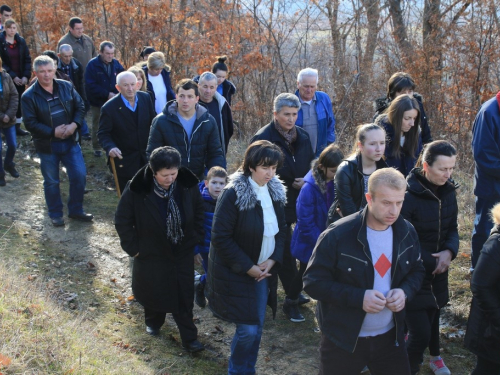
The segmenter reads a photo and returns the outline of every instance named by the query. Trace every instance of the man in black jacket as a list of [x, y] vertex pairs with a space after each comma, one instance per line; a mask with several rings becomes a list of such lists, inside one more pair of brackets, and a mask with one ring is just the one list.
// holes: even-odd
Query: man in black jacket
[[90, 214], [85, 214], [83, 210], [83, 198], [86, 181], [86, 169], [81, 150], [75, 139], [75, 133], [82, 123], [85, 109], [83, 101], [70, 82], [54, 79], [56, 68], [52, 59], [48, 56], [42, 56], [35, 58], [33, 66], [37, 81], [25, 91], [21, 102], [25, 126], [31, 132], [36, 150], [40, 159], [41, 172], [44, 178], [44, 191], [50, 219], [54, 226], [64, 226], [63, 213], [63, 206], [60, 193], [59, 180], [59, 164], [62, 163], [66, 167], [70, 186], [68, 205], [68, 217], [82, 221], [91, 221], [94, 217]]
[[147, 149], [148, 158], [152, 151], [158, 147], [169, 146], [176, 148], [182, 155], [182, 165], [190, 169], [199, 179], [203, 179], [204, 174], [213, 166], [220, 166], [225, 168], [226, 163], [216, 122], [206, 109], [198, 104], [199, 96], [198, 85], [190, 79], [183, 79], [176, 85], [176, 100], [168, 102], [163, 111], [153, 121], [150, 132]]
[[367, 204], [364, 210], [341, 219], [329, 227], [320, 237], [304, 275], [304, 290], [312, 297], [318, 300], [317, 315], [322, 334], [320, 349], [320, 374], [346, 375], [359, 373], [366, 366], [374, 373], [409, 375], [410, 371], [403, 334], [405, 302], [414, 296], [420, 288], [425, 272], [421, 261], [418, 237], [412, 225], [399, 215], [405, 195], [406, 181], [401, 173], [391, 168], [379, 169], [371, 175], [368, 183]]
[[116, 87], [120, 94], [114, 97], [104, 104], [101, 111], [98, 135], [99, 143], [109, 157], [117, 158], [116, 167], [120, 191], [124, 191], [126, 184], [136, 173], [139, 169], [147, 163], [146, 150], [151, 123], [156, 115], [149, 93], [138, 92], [136, 87], [137, 81], [135, 74], [128, 72], [123, 72], [117, 75], [117, 83]]

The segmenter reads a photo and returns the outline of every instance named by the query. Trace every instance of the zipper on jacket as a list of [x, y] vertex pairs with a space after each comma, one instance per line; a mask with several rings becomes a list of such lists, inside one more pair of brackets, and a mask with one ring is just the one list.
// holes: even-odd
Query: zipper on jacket
[[363, 260], [347, 254], [341, 253], [341, 256], [343, 256], [351, 258], [360, 262], [364, 263], [366, 267], [368, 265], [368, 261]]

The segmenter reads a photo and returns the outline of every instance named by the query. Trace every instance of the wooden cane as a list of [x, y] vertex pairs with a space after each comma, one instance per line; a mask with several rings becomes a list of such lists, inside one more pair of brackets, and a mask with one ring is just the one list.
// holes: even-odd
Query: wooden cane
[[117, 174], [114, 159], [115, 158], [110, 156], [110, 158], [109, 158], [113, 174], [116, 188], [118, 197], [119, 198], [121, 197], [121, 193]]

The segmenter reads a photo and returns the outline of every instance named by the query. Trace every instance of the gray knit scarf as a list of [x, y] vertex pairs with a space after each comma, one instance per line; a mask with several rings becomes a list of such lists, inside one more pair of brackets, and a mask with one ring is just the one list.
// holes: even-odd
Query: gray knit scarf
[[181, 242], [184, 236], [183, 231], [181, 226], [182, 224], [181, 214], [173, 196], [173, 193], [176, 187], [176, 181], [174, 181], [168, 190], [161, 187], [158, 183], [155, 178], [153, 178], [155, 186], [154, 189], [155, 194], [164, 199], [167, 199], [167, 208], [166, 227], [166, 231], [167, 237], [173, 244], [177, 244]]

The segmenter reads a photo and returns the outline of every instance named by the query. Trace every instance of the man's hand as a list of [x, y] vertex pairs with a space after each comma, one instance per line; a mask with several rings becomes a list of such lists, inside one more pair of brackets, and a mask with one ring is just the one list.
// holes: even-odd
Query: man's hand
[[10, 121], [10, 117], [8, 115], [4, 115], [3, 119], [2, 119], [4, 123], [8, 123]]
[[60, 125], [56, 127], [55, 130], [54, 134], [56, 138], [65, 139], [66, 125]]
[[24, 76], [21, 80], [21, 85], [26, 85], [28, 83], [28, 79], [25, 77]]
[[398, 312], [404, 309], [406, 300], [405, 294], [403, 290], [399, 288], [396, 288], [389, 291], [386, 297], [387, 306], [390, 311], [394, 312]]
[[452, 252], [449, 250], [444, 250], [442, 251], [431, 255], [436, 258], [436, 267], [432, 274], [434, 275], [443, 273], [447, 271], [451, 262], [452, 256]]
[[71, 124], [66, 125], [65, 130], [64, 138], [67, 138], [71, 136], [76, 131], [77, 127], [76, 123], [72, 122]]
[[[201, 254], [197, 253], [199, 254], [194, 255], [194, 263], [198, 265], [201, 265], [203, 260]], [[111, 156], [111, 151], [110, 154]]]
[[300, 190], [304, 184], [305, 183], [303, 178], [296, 178], [293, 183], [292, 186], [294, 188], [298, 190]]
[[22, 84], [22, 79], [18, 77], [15, 77], [13, 80], [13, 81], [16, 85], [21, 86]]
[[[122, 155], [121, 150], [116, 147], [114, 148], [113, 148], [109, 151], [109, 155], [110, 157], [122, 159], [123, 158]], [[197, 255], [199, 255], [198, 253]], [[200, 256], [201, 258], [201, 255]]]
[[366, 290], [363, 301], [363, 310], [368, 313], [377, 313], [383, 310], [386, 304], [386, 299], [382, 293], [376, 290]]

